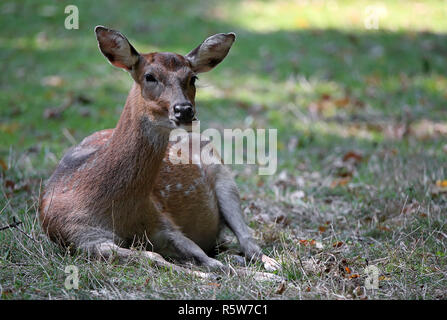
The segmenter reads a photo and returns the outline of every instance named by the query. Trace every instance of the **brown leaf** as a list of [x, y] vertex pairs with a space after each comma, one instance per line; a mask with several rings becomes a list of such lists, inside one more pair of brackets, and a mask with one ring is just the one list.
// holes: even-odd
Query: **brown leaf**
[[3, 159], [0, 158], [0, 167], [4, 170], [2, 171], [7, 171], [8, 167], [6, 163]]
[[218, 283], [211, 282], [207, 284], [210, 286], [212, 286], [217, 288], [221, 286], [219, 283]]
[[276, 215], [273, 219], [274, 223], [279, 224], [283, 224], [281, 225], [287, 226], [290, 222], [286, 215], [281, 213], [281, 214]]
[[280, 295], [283, 294], [286, 289], [286, 282], [284, 281], [282, 281], [277, 289], [275, 293]]
[[5, 179], [5, 186], [7, 189], [14, 190], [15, 184], [15, 182], [11, 180], [7, 179], [6, 181]]
[[343, 108], [347, 106], [350, 102], [350, 98], [346, 96], [346, 97], [339, 99], [338, 99], [334, 101], [335, 105], [339, 108]]
[[333, 181], [332, 182], [330, 186], [332, 188], [334, 188], [338, 186], [344, 186], [348, 184], [351, 180], [352, 179], [349, 175], [348, 177], [340, 178], [341, 179], [336, 179]]
[[345, 244], [341, 241], [337, 241], [339, 242], [334, 242], [333, 245], [334, 248], [338, 248], [344, 245]]
[[312, 239], [313, 240], [309, 240], [303, 239], [298, 241], [301, 243], [299, 244], [306, 246], [311, 246], [316, 244], [316, 241]]
[[380, 230], [388, 232], [392, 230], [391, 229], [385, 226], [381, 225], [379, 225], [378, 228]]
[[349, 151], [343, 156], [343, 160], [344, 162], [351, 161], [355, 163], [361, 162], [363, 159], [364, 158], [363, 155], [358, 152], [354, 151]]
[[11, 134], [15, 133], [20, 126], [19, 123], [15, 122], [9, 122], [11, 123], [4, 124], [0, 124], [0, 131]]

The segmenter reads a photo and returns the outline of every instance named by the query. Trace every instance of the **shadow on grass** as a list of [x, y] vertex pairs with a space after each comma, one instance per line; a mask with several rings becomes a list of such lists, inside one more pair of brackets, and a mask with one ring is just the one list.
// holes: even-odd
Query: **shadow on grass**
[[[4, 64], [4, 71], [0, 76], [1, 128], [2, 132], [0, 152], [5, 155], [11, 145], [20, 149], [29, 147], [39, 142], [50, 143], [60, 132], [60, 128], [68, 128], [77, 140], [94, 131], [114, 126], [130, 86], [130, 77], [110, 68], [98, 50], [93, 31], [94, 25], [103, 24], [120, 30], [143, 52], [147, 50], [174, 51], [185, 54], [210, 34], [221, 32], [235, 31], [238, 35], [237, 42], [225, 62], [209, 75], [204, 75], [205, 80], [220, 88], [224, 88], [223, 97], [198, 98], [203, 122], [242, 123], [251, 112], [242, 106], [261, 103], [265, 109], [258, 116], [267, 127], [278, 127], [283, 144], [294, 134], [300, 134], [298, 127], [301, 120], [283, 106], [288, 104], [306, 114], [308, 105], [326, 95], [342, 97], [353, 96], [383, 117], [401, 117], [404, 107], [418, 117], [439, 120], [447, 119], [445, 91], [447, 84], [446, 73], [447, 35], [424, 32], [371, 32], [306, 29], [289, 31], [255, 32], [225, 22], [209, 15], [211, 8], [218, 6], [219, 1], [204, 1], [192, 3], [153, 1], [138, 4], [116, 1], [108, 2], [108, 6], [86, 1], [79, 2], [80, 30], [65, 30], [63, 9], [69, 2], [63, 1], [58, 3], [25, 1], [16, 5], [12, 13], [4, 14], [2, 18], [5, 27], [1, 29], [0, 56]], [[87, 96], [93, 101], [88, 106], [76, 105], [59, 119], [45, 119], [42, 115], [46, 108], [59, 105], [70, 92]], [[42, 78], [53, 74], [62, 76], [65, 85], [58, 87], [42, 86]], [[82, 107], [92, 110], [91, 118], [86, 119], [75, 110]], [[329, 140], [337, 144], [351, 143], [357, 137], [347, 138]], [[319, 141], [327, 141], [326, 134], [313, 129], [312, 135], [320, 135]], [[48, 6], [53, 6], [54, 14], [48, 14]], [[363, 109], [347, 113], [362, 114]], [[311, 83], [306, 90], [306, 81]], [[235, 11], [238, 4], [234, 2]]]

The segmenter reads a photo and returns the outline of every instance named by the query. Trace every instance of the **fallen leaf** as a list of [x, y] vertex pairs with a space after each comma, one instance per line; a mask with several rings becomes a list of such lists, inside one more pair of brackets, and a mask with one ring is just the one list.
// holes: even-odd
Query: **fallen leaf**
[[350, 101], [349, 97], [345, 97], [340, 99], [335, 100], [335, 102], [334, 102], [337, 107], [342, 108], [346, 107], [350, 102]]
[[41, 82], [44, 86], [56, 87], [60, 87], [64, 84], [64, 80], [60, 76], [56, 75], [49, 75], [51, 76], [44, 77]]
[[291, 195], [290, 193], [290, 197], [291, 201], [296, 202], [305, 197], [305, 193], [303, 191], [299, 190], [296, 190], [298, 191], [294, 191]]
[[314, 246], [319, 249], [323, 247], [321, 243], [322, 242], [317, 242], [317, 241], [313, 239], [309, 240], [303, 239], [298, 241], [300, 242], [299, 243], [304, 246]]
[[336, 248], [338, 248], [344, 245], [345, 244], [341, 241], [340, 241], [333, 243], [333, 247]]
[[303, 245], [308, 245], [309, 240], [299, 240], [300, 244]]
[[358, 152], [352, 151], [348, 151], [343, 157], [343, 162], [352, 161], [356, 163], [361, 162], [363, 159], [364, 158], [363, 155]]
[[273, 219], [274, 223], [279, 224], [283, 224], [281, 225], [287, 226], [290, 222], [286, 215], [281, 213], [281, 214], [276, 215]]
[[447, 188], [447, 180], [437, 180], [436, 182], [436, 186], [442, 188]]
[[417, 123], [413, 124], [410, 129], [410, 133], [414, 135], [417, 139], [424, 139], [435, 138], [441, 136], [447, 136], [447, 123], [438, 122], [434, 122], [430, 120], [424, 119]]
[[327, 227], [325, 226], [319, 226], [318, 228], [319, 232], [324, 233], [327, 229]]
[[20, 126], [19, 127], [19, 123], [15, 122], [10, 122], [12, 123], [4, 124], [0, 124], [0, 131], [11, 134], [15, 133]]
[[348, 184], [352, 179], [349, 175], [348, 177], [341, 178], [333, 180], [330, 186], [331, 189], [335, 188], [339, 186], [344, 186]]
[[282, 281], [277, 289], [275, 293], [281, 295], [286, 289], [286, 282], [284, 281]]
[[6, 163], [3, 159], [0, 158], [0, 167], [4, 170], [2, 171], [7, 171], [8, 167]]
[[442, 193], [447, 193], [447, 180], [437, 180], [435, 184], [432, 186], [431, 191], [432, 195], [436, 196]]
[[210, 286], [213, 286], [217, 288], [218, 287], [220, 287], [220, 284], [218, 283], [211, 282], [207, 284]]
[[349, 276], [349, 279], [359, 278], [359, 274], [353, 274]]
[[357, 287], [353, 290], [353, 294], [357, 297], [362, 300], [364, 300], [368, 299], [366, 295], [366, 291], [364, 287]]
[[351, 273], [351, 271], [349, 267], [346, 267], [344, 268], [346, 273], [349, 274]]
[[7, 179], [6, 181], [5, 179], [5, 187], [8, 189], [14, 190], [15, 184], [15, 182], [11, 180]]

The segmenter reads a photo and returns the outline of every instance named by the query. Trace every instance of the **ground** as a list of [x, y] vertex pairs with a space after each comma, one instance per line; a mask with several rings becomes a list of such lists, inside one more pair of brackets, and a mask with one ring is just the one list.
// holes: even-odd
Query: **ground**
[[[0, 293], [2, 299], [321, 299], [447, 299], [447, 104], [447, 7], [444, 1], [247, 1], [156, 1], [134, 2], [117, 0], [100, 2], [76, 1], [79, 11], [79, 30], [66, 30], [64, 8], [74, 1], [3, 1], [0, 6], [0, 59], [3, 63], [0, 78], [0, 227], [20, 221], [19, 227], [0, 230]], [[122, 30], [140, 52], [171, 51], [185, 54], [213, 33], [234, 31], [238, 37], [227, 59], [212, 72], [200, 76], [197, 103], [202, 128], [274, 128], [278, 130], [278, 171], [272, 176], [257, 176], [255, 166], [232, 165], [241, 194], [246, 218], [263, 250], [281, 263], [284, 282], [258, 282], [249, 277], [232, 276], [213, 281], [192, 278], [155, 268], [141, 258], [124, 264], [90, 261], [82, 254], [69, 255], [48, 240], [42, 232], [37, 219], [39, 192], [66, 149], [95, 131], [115, 127], [132, 81], [127, 74], [109, 65], [98, 50], [92, 28], [99, 24]], [[71, 264], [79, 268], [79, 289], [65, 289], [65, 268]], [[239, 252], [236, 240], [228, 233], [228, 249], [217, 256], [227, 264], [231, 254]], [[369, 20], [371, 12], [379, 7], [377, 26]], [[252, 264], [252, 270], [263, 270], [260, 265]]]

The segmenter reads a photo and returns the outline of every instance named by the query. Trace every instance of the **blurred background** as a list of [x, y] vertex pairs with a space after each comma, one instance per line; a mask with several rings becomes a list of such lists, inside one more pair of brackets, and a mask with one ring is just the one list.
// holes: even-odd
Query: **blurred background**
[[[94, 26], [100, 24], [122, 31], [140, 52], [169, 51], [185, 54], [211, 34], [233, 31], [239, 36], [227, 59], [215, 71], [199, 76], [198, 106], [203, 127], [266, 127], [279, 129], [279, 149], [284, 151], [281, 164], [286, 165], [287, 158], [301, 148], [315, 148], [328, 152], [334, 147], [350, 143], [370, 145], [392, 139], [402, 140], [418, 124], [416, 135], [432, 138], [440, 131], [445, 134], [446, 102], [447, 6], [445, 1], [272, 1], [156, 1], [107, 1], [94, 3], [81, 1], [3, 1], [0, 10], [0, 55], [3, 71], [0, 77], [0, 154], [4, 163], [11, 151], [34, 153], [39, 162], [32, 165], [40, 167], [54, 163], [64, 149], [94, 131], [115, 126], [131, 84], [131, 78], [125, 73], [111, 67], [98, 50], [93, 31]], [[73, 3], [79, 8], [79, 29], [68, 30], [63, 26], [67, 15], [63, 8]], [[433, 153], [442, 153], [442, 144], [433, 144]]]
[[[447, 173], [447, 1], [436, 0], [420, 1], [281, 0], [133, 1], [2, 1], [0, 5], [0, 165], [2, 192], [0, 204], [3, 209], [0, 222], [5, 223], [14, 215], [22, 216], [34, 211], [41, 184], [52, 172], [65, 150], [96, 130], [114, 127], [119, 117], [132, 81], [128, 74], [111, 66], [99, 52], [93, 30], [99, 24], [122, 31], [139, 52], [168, 51], [185, 54], [213, 33], [235, 31], [237, 39], [227, 58], [212, 72], [199, 75], [197, 103], [202, 128], [278, 128], [278, 170], [275, 176], [257, 176], [252, 166], [233, 166], [251, 226], [262, 230], [266, 244], [274, 246], [276, 226], [291, 228], [293, 236], [305, 239], [324, 239], [334, 227], [344, 240], [355, 231], [382, 241], [396, 241], [394, 228], [405, 233], [431, 213], [445, 235]], [[66, 5], [76, 5], [79, 10], [79, 30], [67, 30], [64, 26]], [[445, 246], [436, 242], [424, 251], [445, 254]], [[432, 232], [432, 220], [424, 232]], [[404, 221], [401, 213], [409, 211]], [[387, 252], [382, 247], [376, 254]]]

